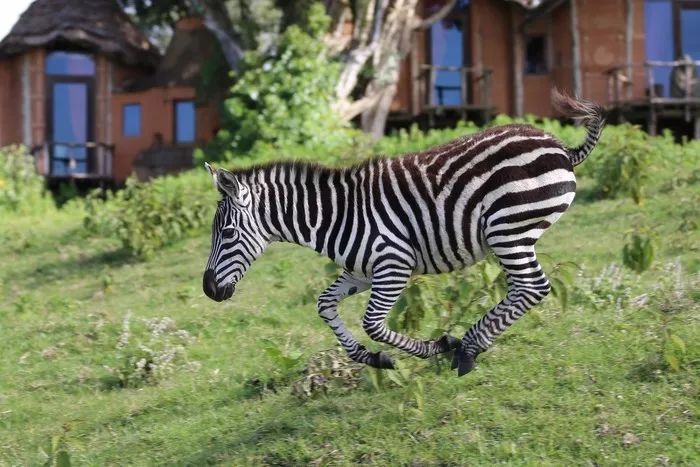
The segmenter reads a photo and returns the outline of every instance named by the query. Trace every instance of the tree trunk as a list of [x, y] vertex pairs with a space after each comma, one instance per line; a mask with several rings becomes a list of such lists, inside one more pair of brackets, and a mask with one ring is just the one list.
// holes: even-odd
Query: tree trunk
[[[349, 120], [361, 114], [361, 127], [376, 140], [383, 136], [391, 106], [397, 91], [400, 74], [401, 62], [411, 51], [414, 32], [418, 29], [428, 28], [436, 22], [442, 20], [455, 6], [458, 0], [448, 0], [438, 12], [423, 20], [416, 15], [418, 0], [376, 0], [367, 2], [364, 11], [354, 11], [355, 16], [353, 38], [347, 46], [351, 49], [345, 52], [344, 65], [337, 88], [337, 97], [336, 108], [345, 119]], [[349, 96], [355, 88], [360, 74], [371, 59], [373, 77], [366, 87], [360, 100], [352, 102]], [[335, 21], [336, 29], [329, 47], [330, 51], [339, 44], [338, 34], [339, 22]], [[365, 22], [356, 20], [358, 15], [364, 15]], [[338, 8], [332, 10], [339, 18]]]

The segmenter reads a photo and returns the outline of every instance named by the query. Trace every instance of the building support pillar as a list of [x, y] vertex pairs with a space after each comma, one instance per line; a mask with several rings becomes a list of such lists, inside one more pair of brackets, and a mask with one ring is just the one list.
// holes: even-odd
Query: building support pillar
[[581, 57], [580, 52], [580, 38], [578, 22], [577, 5], [577, 0], [570, 0], [570, 14], [572, 37], [572, 45], [573, 77], [574, 93], [576, 97], [581, 97], [582, 95]]

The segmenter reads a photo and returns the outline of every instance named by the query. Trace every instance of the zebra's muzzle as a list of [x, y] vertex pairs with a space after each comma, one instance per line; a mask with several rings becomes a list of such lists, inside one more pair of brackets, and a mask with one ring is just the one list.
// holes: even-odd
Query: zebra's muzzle
[[213, 300], [220, 302], [230, 298], [234, 294], [235, 286], [231, 283], [230, 283], [222, 287], [218, 287], [216, 279], [216, 274], [214, 270], [210, 269], [205, 271], [203, 278], [203, 290], [206, 295]]

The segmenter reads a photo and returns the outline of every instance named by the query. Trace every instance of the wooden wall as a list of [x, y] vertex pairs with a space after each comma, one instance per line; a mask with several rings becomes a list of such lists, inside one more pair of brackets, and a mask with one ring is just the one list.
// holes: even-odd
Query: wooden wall
[[[471, 5], [471, 55], [474, 59], [474, 66], [481, 67], [492, 70], [491, 85], [491, 102], [497, 113], [513, 113], [513, 98], [512, 47], [510, 5], [503, 1], [481, 0], [472, 0]], [[477, 61], [481, 58], [481, 64]]]
[[0, 60], [0, 147], [8, 145], [22, 143], [22, 91], [21, 76], [22, 64], [21, 57], [11, 57]]
[[[491, 102], [497, 113], [516, 114], [517, 67], [524, 65], [524, 39], [520, 44], [514, 34], [525, 18], [526, 10], [513, 3], [500, 0], [471, 0], [470, 5], [470, 22], [469, 26], [472, 66], [492, 69]], [[570, 0], [576, 2], [581, 63], [582, 96], [603, 103], [607, 103], [607, 77], [604, 72], [612, 67], [626, 62], [626, 0]], [[574, 64], [572, 46], [571, 11], [569, 2], [565, 2], [551, 12], [528, 23], [525, 34], [544, 35], [547, 39], [549, 73], [537, 75], [522, 74], [523, 112], [543, 116], [553, 116], [549, 95], [552, 86], [570, 93], [574, 92]], [[418, 67], [427, 62], [426, 31], [414, 33], [414, 47], [409, 56], [402, 62], [397, 94], [392, 106], [392, 111], [418, 115], [422, 110], [423, 90], [418, 88], [424, 84], [416, 78]], [[634, 19], [633, 38], [633, 61], [640, 64], [645, 60], [644, 0], [633, 0]], [[637, 70], [634, 76], [634, 95], [644, 95], [645, 83], [643, 71]]]

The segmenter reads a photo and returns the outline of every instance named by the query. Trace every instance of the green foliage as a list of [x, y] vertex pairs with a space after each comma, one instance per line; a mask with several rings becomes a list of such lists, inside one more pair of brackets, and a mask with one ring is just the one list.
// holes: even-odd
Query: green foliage
[[66, 437], [69, 427], [63, 426], [60, 434], [56, 434], [52, 436], [49, 443], [45, 449], [42, 449], [42, 453], [45, 458], [44, 467], [69, 467], [72, 465], [67, 443], [66, 441]]
[[212, 188], [211, 179], [201, 170], [196, 170], [181, 175], [161, 177], [147, 183], [141, 183], [132, 178], [128, 180], [124, 189], [116, 192], [103, 194], [96, 191], [86, 198], [84, 225], [90, 232], [105, 235], [116, 236], [129, 253], [142, 258], [149, 258], [158, 249], [173, 242], [202, 231], [204, 227], [210, 224], [216, 195], [216, 191]]
[[643, 204], [645, 196], [645, 190], [652, 172], [654, 159], [665, 156], [654, 146], [652, 139], [638, 127], [628, 124], [606, 127], [598, 146], [592, 155], [582, 164], [585, 174], [591, 174], [596, 181], [596, 189], [600, 196], [606, 198], [615, 198], [621, 195], [631, 196], [637, 205]]
[[24, 212], [46, 209], [51, 204], [49, 198], [45, 197], [44, 181], [43, 177], [37, 173], [34, 160], [23, 146], [8, 146], [0, 149], [0, 210], [4, 210]]
[[623, 248], [622, 253], [623, 264], [637, 273], [641, 273], [650, 268], [654, 258], [654, 250], [655, 238], [652, 231], [645, 230], [635, 230], [627, 235], [629, 239]]
[[487, 311], [502, 298], [506, 288], [504, 277], [495, 257], [491, 256], [471, 267], [451, 274], [420, 276], [413, 277], [390, 314], [389, 326], [397, 331], [410, 333], [420, 330], [424, 322], [429, 318], [434, 327], [429, 334], [431, 338], [436, 338], [458, 326], [468, 327], [471, 323], [467, 322], [467, 318], [472, 318]]
[[422, 151], [434, 146], [445, 143], [457, 138], [478, 132], [479, 128], [472, 122], [460, 122], [454, 128], [444, 129], [433, 129], [423, 132], [414, 124], [408, 130], [402, 129], [378, 141], [375, 147], [375, 152], [382, 155], [392, 156]]
[[308, 149], [322, 147], [339, 148], [350, 144], [350, 138], [331, 106], [338, 75], [338, 67], [329, 60], [325, 53], [323, 38], [329, 22], [323, 10], [323, 5], [316, 3], [308, 12], [307, 32], [297, 25], [289, 26], [282, 35], [274, 55], [270, 56], [259, 52], [246, 53], [241, 72], [224, 106], [223, 128], [207, 152], [210, 159], [232, 159], [233, 155], [246, 155], [271, 152], [279, 154], [280, 150], [299, 145]]

